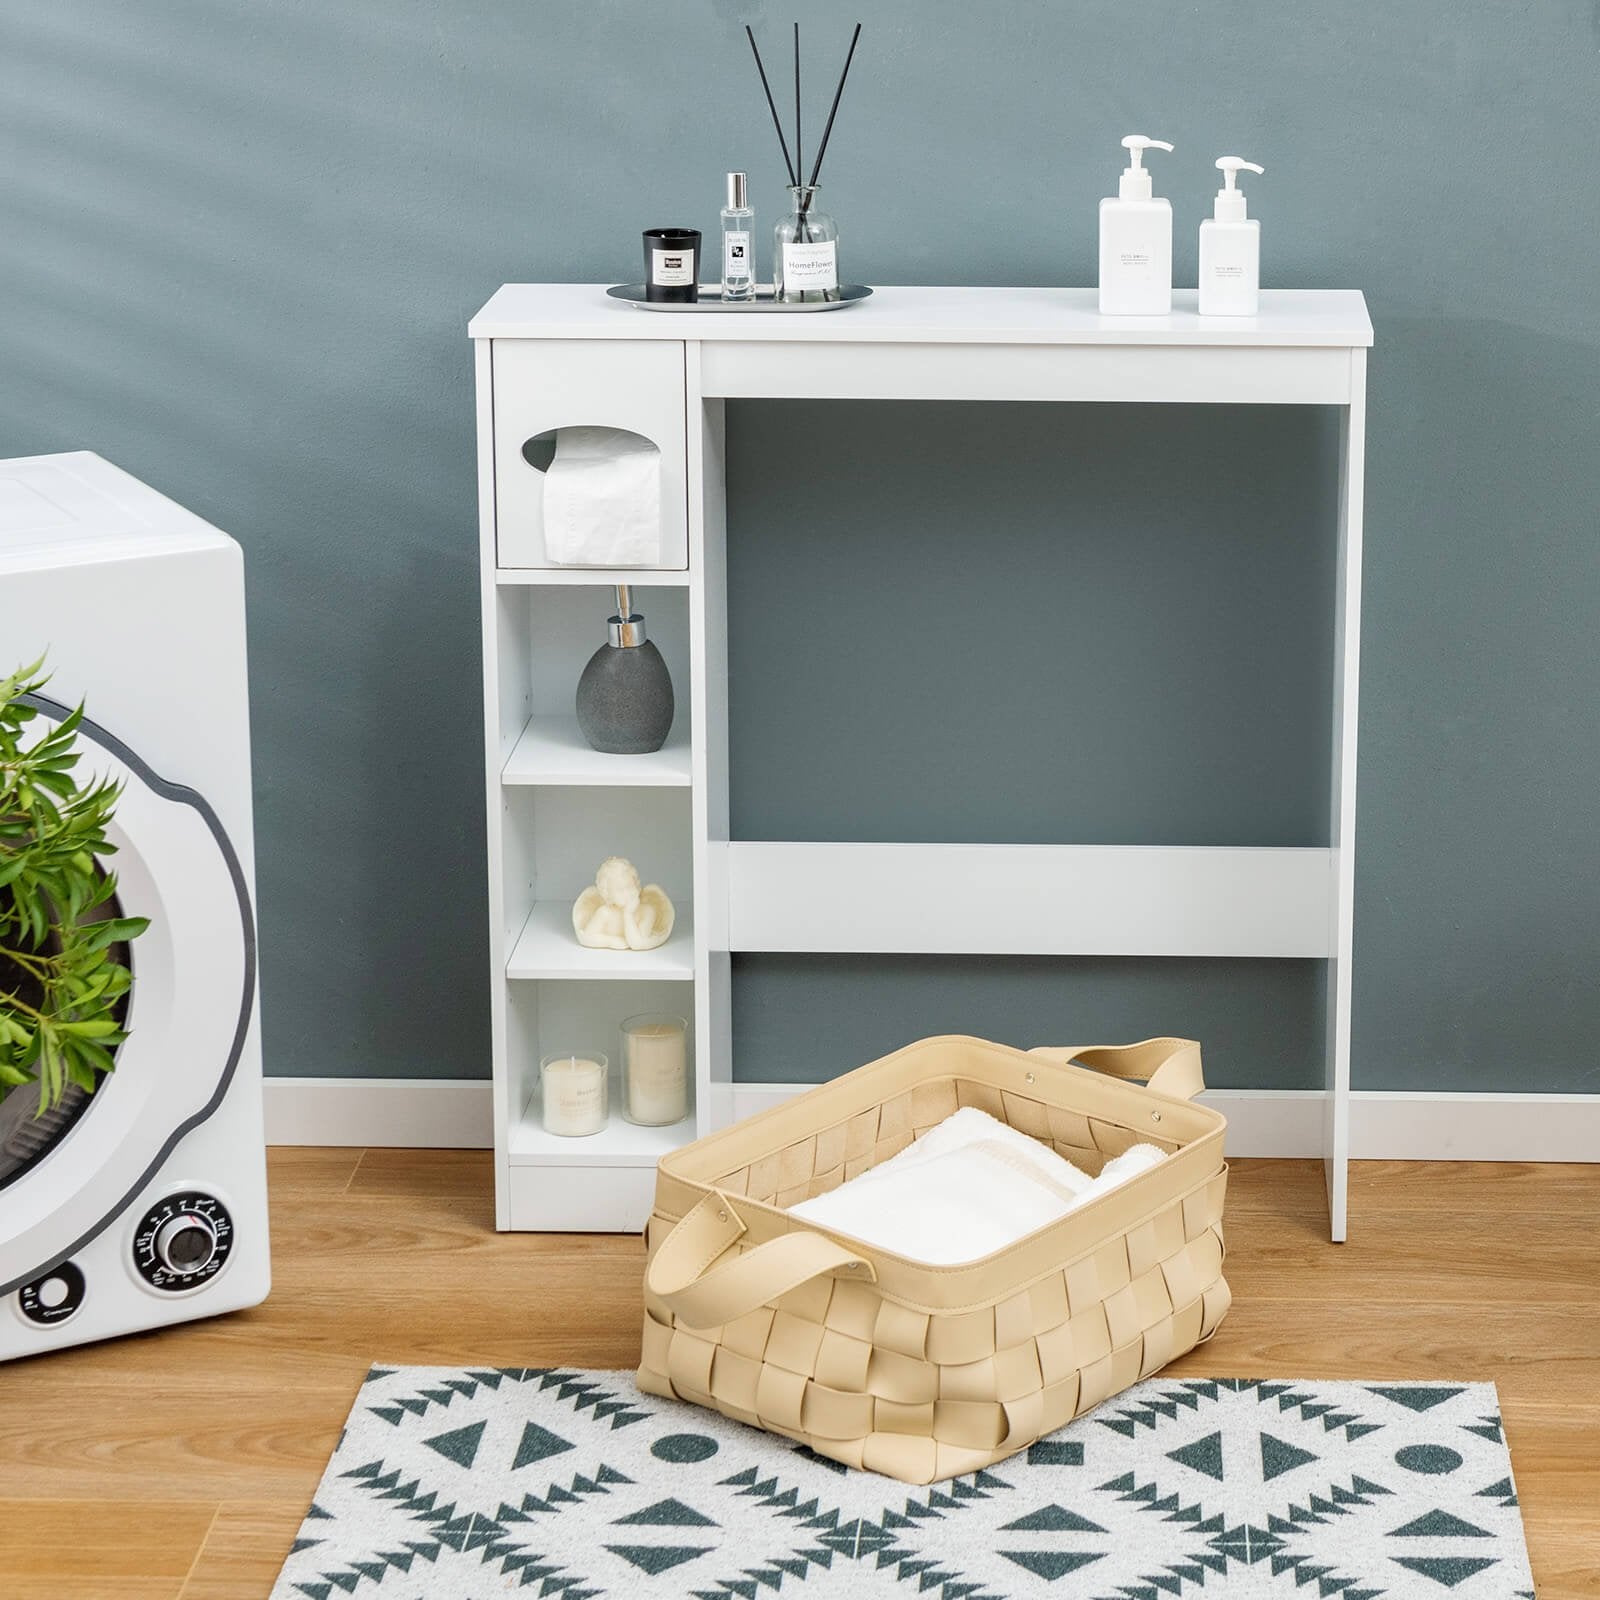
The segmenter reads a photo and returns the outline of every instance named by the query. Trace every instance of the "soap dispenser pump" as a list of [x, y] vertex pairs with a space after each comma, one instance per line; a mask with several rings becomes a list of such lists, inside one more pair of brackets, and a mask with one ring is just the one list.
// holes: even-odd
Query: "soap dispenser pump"
[[1120, 141], [1129, 152], [1129, 167], [1121, 174], [1118, 197], [1102, 199], [1099, 210], [1099, 309], [1102, 315], [1167, 315], [1171, 309], [1171, 266], [1172, 218], [1169, 200], [1153, 197], [1151, 175], [1142, 163], [1146, 149], [1174, 150], [1172, 144], [1135, 133]]
[[1248, 218], [1245, 195], [1237, 187], [1237, 176], [1242, 169], [1262, 175], [1264, 168], [1237, 156], [1222, 156], [1214, 164], [1224, 173], [1224, 184], [1215, 197], [1213, 218], [1202, 221], [1199, 232], [1199, 268], [1198, 309], [1202, 315], [1255, 316], [1259, 309], [1259, 221]]

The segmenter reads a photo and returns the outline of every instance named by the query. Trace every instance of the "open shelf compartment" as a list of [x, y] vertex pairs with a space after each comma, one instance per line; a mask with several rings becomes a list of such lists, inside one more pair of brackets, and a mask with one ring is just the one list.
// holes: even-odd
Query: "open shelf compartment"
[[674, 722], [662, 751], [641, 755], [610, 755], [591, 750], [578, 727], [575, 708], [577, 684], [587, 662], [607, 642], [607, 619], [617, 612], [613, 583], [590, 572], [581, 583], [507, 585], [493, 591], [494, 624], [492, 645], [497, 683], [499, 777], [504, 784], [688, 785], [690, 778], [691, 708], [689, 591], [681, 585], [657, 582], [634, 585], [630, 599], [635, 612], [644, 616], [647, 636], [661, 653], [671, 678], [675, 708]]
[[[514, 1068], [508, 1085], [506, 1159], [512, 1167], [637, 1168], [649, 1176], [662, 1155], [695, 1137], [695, 1034], [691, 991], [671, 980], [619, 979], [608, 975], [593, 983], [552, 979], [512, 985], [508, 1013], [509, 1059]], [[688, 1105], [685, 1117], [672, 1125], [645, 1126], [629, 1122], [624, 1115], [621, 1063], [621, 1025], [625, 1018], [644, 1012], [682, 1015], [689, 1025]], [[609, 1118], [605, 1129], [591, 1135], [571, 1137], [552, 1134], [544, 1129], [538, 1067], [542, 1055], [567, 1052], [606, 1054], [609, 1064]]]

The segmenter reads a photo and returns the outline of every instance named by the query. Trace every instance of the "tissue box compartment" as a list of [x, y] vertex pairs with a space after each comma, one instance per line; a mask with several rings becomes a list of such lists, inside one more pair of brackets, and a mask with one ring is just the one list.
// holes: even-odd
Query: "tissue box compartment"
[[[496, 340], [490, 341], [494, 402], [494, 505], [497, 564], [507, 568], [550, 568], [562, 566], [547, 545], [545, 534], [546, 475], [522, 455], [525, 442], [553, 430], [607, 428], [638, 436], [659, 450], [660, 531], [657, 559], [642, 564], [653, 570], [681, 571], [687, 568], [687, 472], [684, 345], [671, 340]], [[595, 564], [596, 572], [619, 563]]]

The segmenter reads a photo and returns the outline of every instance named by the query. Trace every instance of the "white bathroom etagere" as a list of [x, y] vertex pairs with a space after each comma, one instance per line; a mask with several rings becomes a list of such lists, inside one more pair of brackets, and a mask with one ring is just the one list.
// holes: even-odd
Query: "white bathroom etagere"
[[[1256, 318], [1201, 318], [1183, 290], [1165, 318], [1100, 318], [1094, 290], [893, 287], [829, 317], [643, 316], [594, 285], [506, 285], [470, 322], [477, 358], [498, 1226], [532, 1230], [636, 1230], [648, 1214], [659, 1154], [800, 1087], [733, 1083], [729, 959], [733, 950], [1320, 958], [1329, 961], [1325, 1143], [1332, 1238], [1346, 1234], [1356, 744], [1366, 368], [1373, 329], [1358, 291], [1264, 291]], [[730, 398], [1289, 404], [1337, 407], [1341, 418], [1330, 839], [1325, 849], [762, 842], [729, 840], [723, 402]], [[522, 447], [542, 432], [578, 424], [616, 427], [652, 439], [662, 450], [663, 568], [628, 572], [543, 566], [539, 476]], [[542, 1050], [592, 1046], [616, 1057], [618, 1023], [631, 1012], [670, 1009], [690, 1017], [695, 1076], [691, 1114], [674, 1128], [639, 1129], [619, 1117], [592, 1139], [556, 1139], [539, 1128], [536, 1067]], [[674, 677], [678, 717], [666, 748], [651, 757], [599, 756], [581, 740], [571, 702], [581, 665], [603, 639], [612, 583], [629, 581]], [[584, 951], [570, 935], [570, 904], [605, 854], [624, 852], [676, 899], [680, 922], [667, 946], [641, 954]], [[880, 876], [895, 894], [860, 892]]]

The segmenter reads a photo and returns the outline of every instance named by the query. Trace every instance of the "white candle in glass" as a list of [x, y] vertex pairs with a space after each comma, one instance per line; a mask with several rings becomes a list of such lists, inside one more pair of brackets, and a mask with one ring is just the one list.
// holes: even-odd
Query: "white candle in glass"
[[629, 1018], [622, 1023], [624, 1112], [629, 1121], [648, 1126], [668, 1125], [684, 1120], [688, 1111], [688, 1061], [686, 1043], [686, 1022], [680, 1017], [661, 1014], [646, 1014]]
[[541, 1084], [544, 1128], [549, 1133], [562, 1136], [583, 1136], [598, 1133], [606, 1127], [608, 1113], [607, 1058], [598, 1052], [591, 1055], [568, 1053], [545, 1056], [541, 1062]]

